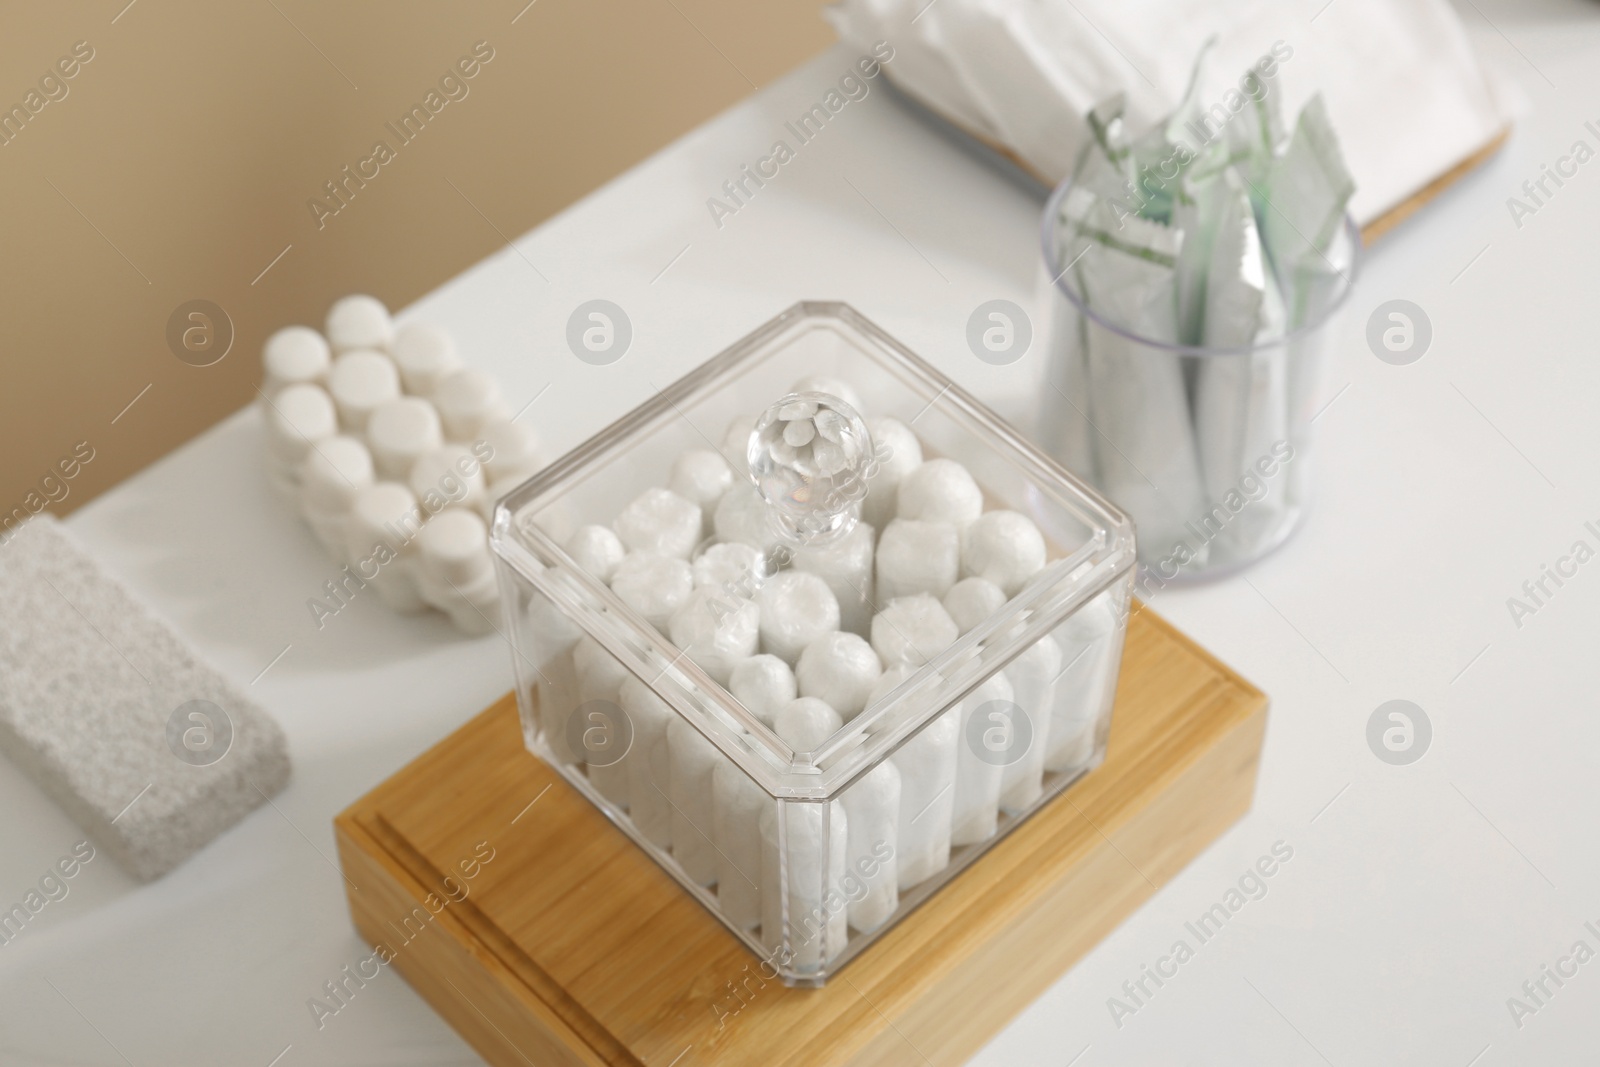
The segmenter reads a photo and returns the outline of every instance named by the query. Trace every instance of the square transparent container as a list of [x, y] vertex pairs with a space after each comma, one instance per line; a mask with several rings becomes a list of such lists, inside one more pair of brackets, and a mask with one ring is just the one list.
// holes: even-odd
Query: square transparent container
[[[803, 303], [793, 306], [543, 470], [498, 504], [492, 530], [525, 740], [790, 986], [818, 986], [1104, 756], [1136, 559], [1130, 519], [922, 360], [844, 304]], [[667, 484], [674, 460], [687, 451], [718, 447], [731, 421], [752, 420], [805, 376], [828, 375], [855, 390], [868, 421], [884, 415], [912, 427], [925, 458], [946, 457], [965, 465], [982, 491], [985, 511], [1004, 509], [1027, 515], [1044, 535], [1046, 563], [1009, 598], [943, 649], [897, 671], [902, 680], [803, 752], [785, 741], [766, 712], [733, 696], [727, 661], [687, 653], [568, 553], [569, 536], [581, 525], [609, 523], [644, 491]], [[881, 605], [868, 584], [862, 612], [841, 627], [861, 634]], [[719, 448], [734, 470], [745, 472], [735, 432], [733, 449]]]

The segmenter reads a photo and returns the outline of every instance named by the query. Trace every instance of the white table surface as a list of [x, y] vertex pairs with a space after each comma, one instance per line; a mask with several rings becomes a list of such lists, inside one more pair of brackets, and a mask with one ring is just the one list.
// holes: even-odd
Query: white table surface
[[[1599, 524], [1600, 378], [1589, 311], [1600, 253], [1600, 162], [1591, 162], [1519, 230], [1504, 200], [1578, 138], [1600, 147], [1582, 122], [1600, 118], [1600, 21], [1591, 7], [1464, 13], [1483, 52], [1525, 88], [1532, 107], [1506, 151], [1372, 253], [1353, 299], [1353, 331], [1327, 373], [1318, 509], [1294, 542], [1239, 578], [1156, 595], [1153, 606], [1273, 697], [1254, 810], [1018, 1017], [972, 1062], [1001, 1065], [1590, 1063], [1599, 1029], [1600, 961], [1588, 962], [1518, 1027], [1506, 1001], [1580, 939], [1600, 951], [1600, 862], [1597, 788], [1600, 562], [1590, 562], [1519, 630], [1505, 599]], [[307, 529], [273, 499], [260, 469], [258, 416], [244, 410], [81, 510], [69, 522], [100, 558], [280, 719], [290, 739], [295, 774], [287, 790], [166, 879], [139, 887], [101, 858], [0, 955], [0, 1063], [59, 1064], [457, 1064], [480, 1061], [397, 975], [384, 973], [319, 1030], [306, 1001], [364, 950], [348, 919], [330, 828], [334, 814], [510, 687], [510, 657], [500, 638], [461, 639], [440, 619], [401, 619], [362, 599], [316, 630], [305, 602], [334, 571]], [[704, 202], [846, 69], [851, 57], [837, 48], [719, 117], [441, 288], [406, 312], [445, 324], [473, 362], [497, 372], [516, 405], [541, 393], [529, 414], [554, 450], [571, 446], [797, 298], [843, 298], [1025, 426], [1042, 363], [1038, 347], [1009, 369], [982, 365], [963, 344], [967, 314], [992, 297], [1032, 302], [1038, 202], [921, 125], [881, 91], [851, 105], [719, 231]], [[82, 834], [12, 766], [0, 762], [0, 902], [17, 900]], [[1163, 953], [1263, 854], [1281, 839], [1294, 857], [1135, 1014], [1114, 1023], [1107, 1000]], [[1380, 363], [1358, 330], [1378, 303], [1399, 296], [1421, 304], [1435, 327], [1432, 351], [1411, 367]], [[620, 303], [636, 330], [628, 356], [607, 368], [579, 363], [562, 342], [568, 313], [593, 296]], [[1420, 703], [1435, 726], [1431, 751], [1410, 767], [1380, 763], [1364, 740], [1370, 712], [1393, 697]]]

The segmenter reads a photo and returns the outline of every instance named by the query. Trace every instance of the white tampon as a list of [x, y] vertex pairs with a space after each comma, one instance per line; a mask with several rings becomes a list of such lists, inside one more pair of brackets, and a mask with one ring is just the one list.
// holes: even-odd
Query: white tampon
[[[759, 820], [762, 839], [762, 942], [771, 948], [786, 948], [791, 966], [800, 973], [816, 968], [842, 951], [847, 939], [847, 903], [841, 887], [848, 846], [847, 818], [840, 803], [786, 801], [764, 809]], [[785, 854], [779, 861], [780, 823]]]
[[733, 483], [733, 473], [728, 463], [720, 453], [710, 449], [696, 449], [685, 452], [674, 462], [667, 487], [679, 496], [700, 507], [705, 521], [702, 533], [709, 533], [715, 507]]
[[347, 557], [356, 568], [369, 559], [377, 568], [376, 576], [365, 579], [385, 606], [394, 611], [409, 614], [423, 611], [427, 606], [421, 597], [416, 581], [414, 551], [411, 544], [424, 519], [414, 496], [405, 486], [395, 482], [379, 482], [362, 490], [353, 500], [345, 519], [345, 545]]
[[764, 553], [779, 542], [779, 534], [772, 519], [770, 506], [753, 485], [741, 482], [734, 485], [719, 501], [713, 516], [713, 528], [719, 541], [744, 543]]
[[417, 459], [425, 453], [440, 448], [444, 443], [440, 418], [431, 403], [419, 397], [409, 396], [387, 401], [374, 409], [367, 421], [366, 434], [379, 475], [387, 480], [402, 480], [407, 478]]
[[668, 634], [670, 640], [719, 684], [728, 685], [733, 668], [756, 653], [759, 641], [759, 610], [754, 602], [702, 587], [693, 591], [684, 605], [669, 619]]
[[712, 773], [722, 754], [697, 728], [675, 714], [668, 720], [667, 739], [670, 762], [669, 778], [672, 807], [672, 851], [675, 859], [688, 877], [702, 886], [711, 886], [717, 879], [717, 854], [713, 842], [713, 814]]
[[832, 396], [842, 400], [864, 418], [866, 414], [861, 397], [856, 389], [841, 379], [832, 376], [814, 375], [801, 378], [790, 386], [789, 392], [794, 393], [814, 392]]
[[905, 476], [898, 487], [897, 512], [900, 518], [948, 522], [959, 528], [979, 517], [983, 509], [982, 492], [964, 465], [950, 459], [936, 458], [925, 462]]
[[[1003, 766], [979, 754], [992, 748], [1003, 751], [1014, 736], [1013, 707], [1013, 688], [1004, 673], [998, 673], [974, 689], [959, 705], [961, 742], [957, 747], [958, 754], [951, 836], [952, 845], [958, 846], [979, 843], [996, 833]], [[981, 732], [971, 725], [975, 719], [981, 724]], [[992, 746], [988, 743], [991, 736], [997, 738]]]
[[923, 464], [923, 455], [919, 441], [909, 427], [897, 419], [880, 417], [865, 420], [873, 443], [875, 469], [869, 479], [862, 514], [864, 520], [881, 530], [896, 516], [898, 489], [905, 476]]
[[1120, 646], [1111, 638], [1118, 625], [1104, 593], [1083, 606], [1056, 629], [1054, 636], [1061, 646], [1062, 670], [1053, 695], [1054, 709], [1045, 761], [1046, 770], [1061, 772], [1079, 769], [1093, 756], [1097, 727], [1116, 684], [1115, 672]]
[[1042, 781], [1053, 721], [1055, 681], [1063, 666], [1060, 647], [1049, 633], [1013, 660], [1004, 672], [1014, 688], [1012, 699], [1026, 716], [1031, 736], [1026, 750], [1020, 759], [1003, 767], [1000, 804], [1003, 810], [1014, 813], [1021, 811], [1038, 800], [1042, 792]]
[[330, 308], [325, 323], [325, 334], [334, 354], [356, 349], [388, 350], [393, 339], [394, 329], [388, 310], [382, 302], [369, 295], [355, 294], [338, 299]]
[[[891, 759], [902, 775], [895, 853], [898, 888], [902, 893], [944, 869], [949, 863], [951, 821], [958, 753], [959, 706], [947, 710], [903, 745]], [[903, 664], [885, 672], [869, 698], [869, 707], [910, 678], [916, 669]]]
[[482, 635], [494, 630], [499, 611], [498, 588], [487, 544], [485, 524], [476, 513], [457, 508], [449, 508], [428, 519], [417, 536], [418, 587], [424, 599], [448, 614], [455, 625], [467, 634]]
[[826, 544], [802, 546], [795, 551], [794, 568], [818, 575], [826, 581], [839, 603], [842, 629], [863, 636], [867, 634], [872, 612], [874, 545], [874, 528], [866, 522], [857, 522], [847, 533]]
[[261, 392], [269, 398], [290, 384], [319, 384], [325, 381], [331, 365], [330, 349], [326, 339], [317, 331], [307, 326], [293, 325], [278, 330], [269, 337], [263, 346], [262, 355], [264, 377]]
[[485, 445], [484, 460], [485, 471], [491, 483], [519, 483], [542, 467], [545, 461], [538, 435], [532, 427], [522, 423], [509, 421], [497, 421], [483, 427], [478, 439]]
[[904, 664], [919, 667], [956, 641], [959, 636], [958, 628], [940, 602], [929, 594], [892, 600], [873, 620], [871, 626], [871, 644], [886, 668]]
[[292, 490], [298, 485], [298, 468], [315, 443], [333, 437], [339, 430], [336, 408], [330, 396], [319, 386], [308, 384], [289, 385], [269, 399], [264, 415], [266, 449], [269, 471], [279, 475], [275, 485]]
[[882, 673], [882, 666], [876, 653], [866, 640], [853, 633], [835, 631], [816, 638], [801, 653], [795, 671], [800, 694], [825, 701], [847, 721], [860, 713], [866, 705], [867, 698]]
[[527, 663], [535, 672], [534, 686], [538, 700], [540, 730], [545, 744], [559, 762], [573, 762], [582, 758], [571, 750], [566, 733], [568, 720], [581, 701], [572, 652], [583, 631], [546, 595], [533, 590], [529, 595], [526, 611], [528, 640]]
[[774, 731], [798, 752], [813, 752], [841, 728], [843, 720], [837, 710], [822, 699], [802, 696], [792, 701], [777, 713], [774, 723]]
[[374, 483], [373, 461], [367, 449], [358, 439], [338, 435], [319, 442], [306, 457], [299, 470], [300, 510], [325, 548], [337, 560], [349, 562], [345, 554], [345, 522], [351, 505], [358, 493]]
[[798, 696], [797, 681], [793, 671], [785, 661], [771, 654], [759, 654], [736, 664], [731, 673], [729, 687], [730, 693], [767, 726], [773, 726], [778, 713]]
[[[620, 711], [620, 691], [622, 683], [632, 675], [612, 653], [587, 634], [577, 642], [572, 655], [580, 701], [579, 708], [585, 709], [587, 720], [582, 725], [580, 746], [586, 756], [588, 778], [598, 791], [620, 809], [627, 810], [629, 803], [627, 758], [632, 754], [632, 739], [627, 737], [615, 720]], [[613, 747], [625, 743], [628, 748], [620, 753]], [[569, 744], [574, 729], [570, 724], [567, 728]]]
[[962, 636], [998, 611], [1007, 600], [1005, 593], [994, 583], [983, 577], [969, 577], [957, 582], [943, 597], [942, 603], [958, 627]]
[[593, 524], [580, 527], [566, 540], [564, 547], [577, 565], [600, 582], [609, 584], [617, 567], [626, 556], [626, 548], [610, 528]]
[[475, 441], [490, 424], [508, 420], [510, 413], [503, 400], [498, 382], [486, 372], [475, 368], [458, 368], [445, 375], [438, 384], [431, 397], [440, 414], [447, 439], [460, 442]]
[[334, 361], [328, 375], [328, 389], [337, 407], [342, 427], [349, 433], [364, 434], [370, 414], [379, 406], [401, 396], [398, 373], [389, 357], [381, 352], [369, 349], [357, 349], [342, 353]]
[[427, 397], [433, 393], [444, 376], [459, 366], [459, 359], [453, 341], [443, 330], [426, 323], [412, 322], [398, 328], [392, 341], [391, 352], [399, 370], [405, 390], [410, 394]]
[[898, 877], [897, 866], [898, 828], [902, 791], [902, 776], [894, 762], [890, 760], [880, 764], [845, 791], [840, 801], [846, 813], [848, 839], [843, 887], [849, 901], [847, 912], [849, 925], [862, 932], [869, 932], [883, 925], [893, 914], [898, 904]]
[[722, 542], [710, 546], [693, 561], [694, 584], [698, 588], [707, 588], [733, 596], [754, 597], [758, 584], [756, 572], [761, 562], [761, 555], [754, 547], [738, 542]]
[[633, 747], [627, 760], [629, 785], [630, 818], [639, 833], [658, 848], [667, 849], [672, 845], [673, 818], [670, 797], [670, 753], [667, 735], [669, 723], [678, 716], [676, 712], [638, 678], [631, 675], [620, 686], [619, 702], [630, 723], [633, 737]]
[[645, 553], [634, 552], [624, 558], [613, 574], [611, 588], [622, 601], [664, 634], [668, 631], [671, 617], [687, 603], [692, 592], [692, 570], [685, 560]]
[[720, 753], [712, 774], [712, 803], [713, 839], [717, 853], [717, 888], [718, 900], [725, 918], [742, 929], [752, 930], [761, 922], [762, 841], [760, 829], [763, 812], [776, 806], [773, 799], [742, 770]]
[[629, 550], [687, 560], [701, 538], [702, 517], [700, 507], [667, 489], [655, 487], [644, 491], [623, 508], [611, 525]]
[[1024, 515], [1009, 510], [997, 510], [982, 514], [963, 529], [961, 535], [962, 574], [986, 578], [998, 585], [1008, 598], [1016, 595], [1027, 581], [1044, 568], [1046, 560], [1046, 544], [1036, 524]]
[[776, 655], [791, 665], [796, 663], [803, 649], [816, 638], [839, 628], [840, 616], [838, 601], [822, 579], [806, 572], [784, 571], [772, 576], [758, 592], [761, 645], [763, 651]]
[[900, 518], [890, 522], [880, 539], [876, 555], [876, 599], [879, 606], [895, 598], [925, 593], [941, 598], [958, 581], [960, 565], [960, 545], [957, 527], [947, 522]]
[[480, 461], [465, 445], [449, 443], [421, 455], [413, 464], [406, 481], [426, 511], [436, 512], [452, 504], [474, 510], [480, 509], [487, 492]]

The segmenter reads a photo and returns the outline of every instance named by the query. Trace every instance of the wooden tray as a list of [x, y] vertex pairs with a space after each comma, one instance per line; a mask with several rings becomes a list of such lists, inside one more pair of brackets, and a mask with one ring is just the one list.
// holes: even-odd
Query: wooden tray
[[1265, 696], [1145, 608], [1130, 620], [1107, 759], [892, 929], [819, 990], [786, 989], [697, 902], [522, 743], [514, 698], [509, 694], [339, 815], [336, 833], [355, 925], [373, 946], [387, 946], [394, 967], [492, 1064], [681, 1067], [715, 1064], [821, 1067], [961, 1063], [1250, 807], [1268, 707]]

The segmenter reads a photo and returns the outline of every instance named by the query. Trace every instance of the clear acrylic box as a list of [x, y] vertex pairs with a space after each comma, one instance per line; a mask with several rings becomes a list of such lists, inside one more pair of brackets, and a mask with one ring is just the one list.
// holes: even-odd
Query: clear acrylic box
[[[1136, 548], [1130, 520], [965, 392], [849, 307], [831, 302], [795, 305], [537, 474], [498, 504], [492, 529], [525, 740], [789, 985], [816, 987], [1104, 756], [1133, 575]], [[915, 451], [882, 417], [910, 428], [924, 460], [955, 460], [969, 471], [988, 511], [1020, 512], [1042, 533], [1044, 563], [982, 615], [965, 606], [960, 635], [947, 644], [945, 595], [889, 569], [874, 575], [882, 529], [896, 502], [891, 486]], [[843, 525], [820, 533], [785, 522], [747, 473], [763, 446], [750, 446], [752, 423], [805, 379], [805, 395], [880, 428], [858, 489], [830, 495], [824, 510]], [[672, 480], [677, 459], [716, 450], [733, 470], [732, 486], [687, 539], [679, 501], [629, 506]], [[614, 559], [579, 548], [578, 528], [615, 523], [651, 549], [603, 582]], [[802, 688], [829, 707], [793, 707], [770, 660], [756, 671], [751, 651], [797, 664]], [[905, 533], [950, 543], [941, 518], [896, 528]], [[942, 551], [885, 553], [895, 568], [943, 558]], [[807, 597], [826, 588], [839, 608], [811, 612]], [[683, 599], [681, 554], [690, 539], [688, 600]], [[638, 519], [665, 513], [662, 537]], [[741, 537], [755, 549], [706, 552]], [[737, 580], [724, 577], [723, 557], [738, 557]], [[805, 485], [777, 503], [806, 502]]]

